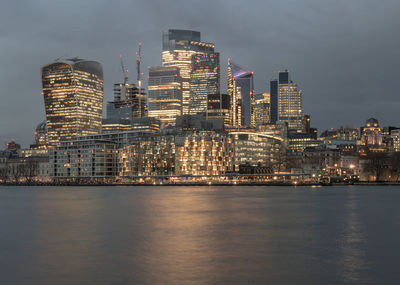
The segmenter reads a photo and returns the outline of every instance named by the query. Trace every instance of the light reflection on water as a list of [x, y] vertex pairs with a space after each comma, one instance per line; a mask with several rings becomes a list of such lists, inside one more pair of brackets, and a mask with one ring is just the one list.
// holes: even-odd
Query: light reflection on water
[[400, 234], [399, 224], [400, 216], [400, 188], [390, 187], [252, 187], [58, 187], [0, 187], [0, 253], [0, 284], [249, 284], [396, 284], [399, 277], [397, 270]]

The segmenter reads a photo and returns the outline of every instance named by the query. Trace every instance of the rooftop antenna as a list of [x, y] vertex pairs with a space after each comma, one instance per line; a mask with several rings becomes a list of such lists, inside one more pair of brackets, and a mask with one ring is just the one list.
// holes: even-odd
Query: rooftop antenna
[[136, 51], [136, 57], [137, 75], [137, 84], [139, 92], [140, 94], [141, 90], [141, 86], [142, 80], [141, 74], [142, 75], [140, 71], [141, 57], [141, 52], [142, 42], [139, 42], [139, 48], [137, 53]]
[[128, 74], [129, 70], [125, 68], [122, 57], [122, 55], [120, 55], [120, 62], [122, 70], [122, 71], [124, 78], [124, 84], [127, 84], [128, 82]]

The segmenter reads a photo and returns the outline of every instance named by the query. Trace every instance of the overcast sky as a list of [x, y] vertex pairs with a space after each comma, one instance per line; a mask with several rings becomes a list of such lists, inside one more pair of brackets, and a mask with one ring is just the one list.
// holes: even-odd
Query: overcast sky
[[161, 65], [161, 32], [170, 28], [196, 30], [201, 32], [202, 41], [215, 43], [217, 51], [221, 52], [222, 91], [226, 92], [226, 61], [229, 56], [234, 62], [255, 72], [255, 92], [269, 91], [269, 82], [279, 70], [290, 69], [293, 79], [303, 91], [303, 112], [311, 114], [312, 126], [317, 127], [320, 132], [328, 128], [344, 125], [359, 127], [368, 117], [376, 117], [382, 125], [400, 125], [400, 98], [398, 81], [400, 58], [400, 1], [370, 0], [289, 1], [283, 0], [272, 1], [236, 0], [223, 1], [155, 0], [140, 1], [72, 0], [2, 0], [0, 12], [0, 143], [13, 139], [25, 146], [33, 142], [33, 132], [37, 124], [46, 118], [41, 93], [40, 67], [62, 56], [75, 56], [98, 61], [102, 64], [105, 77], [105, 102], [113, 99], [112, 84], [122, 80], [119, 62], [120, 53], [126, 58], [126, 65], [133, 71], [135, 67], [135, 54], [138, 42], [143, 41], [142, 56], [143, 68]]

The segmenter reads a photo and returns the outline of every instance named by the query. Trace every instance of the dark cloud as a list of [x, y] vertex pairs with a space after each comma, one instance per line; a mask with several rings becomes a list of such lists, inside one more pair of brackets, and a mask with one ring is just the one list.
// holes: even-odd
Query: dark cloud
[[156, 1], [108, 1], [104, 0], [68, 1], [55, 0], [17, 1], [2, 1], [0, 13], [0, 85], [1, 89], [0, 120], [0, 142], [14, 138], [26, 146], [33, 141], [33, 129], [44, 117], [43, 101], [41, 95], [40, 66], [62, 56], [76, 56], [101, 61], [105, 75], [105, 101], [112, 99], [112, 84], [121, 79], [118, 56], [123, 53], [130, 68], [134, 69], [135, 52], [139, 41], [143, 41], [143, 67], [161, 65], [161, 31], [170, 28], [194, 29], [201, 32], [203, 41], [215, 42], [217, 50], [221, 52], [223, 79], [225, 87], [226, 57], [231, 57], [235, 62], [255, 71], [257, 92], [269, 90], [269, 80], [277, 75], [273, 72], [288, 68], [303, 91], [304, 111], [312, 115], [312, 124], [320, 129], [344, 125], [360, 126], [367, 117], [376, 116], [383, 125], [400, 125], [398, 114], [400, 103], [397, 80], [400, 54], [400, 40], [398, 36], [400, 1], [345, 0], [331, 1], [261, 1], [211, 1], [160, 0]]

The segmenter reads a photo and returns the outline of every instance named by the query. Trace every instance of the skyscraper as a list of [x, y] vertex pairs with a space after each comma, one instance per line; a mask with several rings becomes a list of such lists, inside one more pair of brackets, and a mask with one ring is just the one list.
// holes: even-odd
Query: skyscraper
[[[188, 113], [191, 114], [206, 113], [208, 117], [211, 112], [211, 117], [216, 117], [222, 106], [216, 106], [217, 101], [221, 102], [220, 95], [220, 74], [219, 53], [209, 53], [207, 54], [196, 54], [192, 56], [192, 65], [190, 79], [190, 99], [188, 109]], [[209, 104], [209, 101], [213, 102], [215, 104]]]
[[255, 94], [254, 99], [254, 113], [256, 125], [264, 124], [268, 124], [270, 121], [270, 93], [262, 93], [260, 94]]
[[182, 110], [183, 114], [188, 114], [190, 97], [190, 78], [192, 63], [192, 56], [196, 54], [205, 54], [214, 52], [214, 44], [202, 42], [200, 40], [200, 32], [187, 30], [179, 30], [171, 29], [163, 33], [162, 39], [163, 41], [162, 64], [165, 67], [178, 67], [180, 70], [180, 75], [182, 78]]
[[278, 80], [275, 79], [275, 80], [270, 81], [270, 122], [274, 124], [278, 121]]
[[228, 95], [230, 96], [231, 102], [230, 106], [231, 108], [231, 117], [232, 127], [237, 128], [237, 127], [246, 126], [253, 127], [255, 126], [254, 107], [254, 83], [253, 78], [254, 72], [246, 70], [242, 68], [239, 65], [232, 63], [229, 58], [228, 63]]
[[290, 77], [289, 71], [285, 70], [284, 72], [279, 72], [279, 80], [273, 80], [270, 82], [271, 102], [271, 113], [270, 117], [273, 124], [278, 120], [280, 121], [287, 122], [289, 130], [300, 132], [304, 131], [302, 103], [302, 91], [298, 89], [298, 85], [291, 80]]
[[159, 119], [163, 124], [163, 126], [175, 123], [176, 117], [182, 115], [182, 79], [179, 73], [179, 68], [175, 67], [154, 67], [149, 69], [148, 92], [148, 97], [149, 117], [153, 117]]
[[48, 141], [50, 145], [57, 145], [60, 141], [74, 138], [75, 136], [92, 134], [100, 132], [102, 119], [103, 98], [104, 94], [103, 87], [103, 71], [100, 63], [93, 61], [89, 61], [77, 58], [60, 60], [50, 63], [41, 67], [42, 88], [42, 92], [44, 99], [48, 137]]

